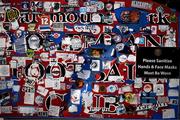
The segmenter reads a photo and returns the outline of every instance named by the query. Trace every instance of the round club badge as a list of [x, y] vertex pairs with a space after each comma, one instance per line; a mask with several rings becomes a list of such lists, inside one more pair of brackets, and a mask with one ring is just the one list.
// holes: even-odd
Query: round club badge
[[102, 1], [98, 1], [97, 4], [97, 9], [99, 10], [103, 10], [104, 8], [104, 3]]
[[35, 102], [36, 104], [41, 105], [42, 105], [44, 100], [42, 96], [38, 95], [37, 97], [36, 95]]
[[106, 87], [104, 85], [100, 85], [99, 88], [99, 92], [105, 92], [106, 91]]
[[114, 85], [111, 85], [107, 87], [107, 92], [114, 93], [117, 89], [118, 88]]
[[125, 62], [127, 60], [127, 56], [126, 55], [123, 55], [119, 56], [119, 61], [121, 62]]
[[125, 96], [125, 101], [128, 103], [130, 103], [134, 101], [134, 94], [130, 93], [126, 93]]
[[152, 86], [149, 84], [145, 84], [143, 88], [144, 91], [148, 93], [149, 92], [152, 90]]
[[105, 7], [106, 10], [109, 11], [113, 10], [113, 4], [109, 2], [109, 3], [106, 4]]
[[122, 41], [122, 37], [119, 35], [115, 35], [115, 37], [114, 35], [112, 39], [117, 43], [121, 42]]

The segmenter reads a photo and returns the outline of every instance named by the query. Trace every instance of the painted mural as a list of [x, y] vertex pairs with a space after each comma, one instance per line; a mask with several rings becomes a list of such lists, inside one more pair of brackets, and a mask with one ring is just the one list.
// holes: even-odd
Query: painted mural
[[136, 77], [136, 49], [139, 47], [178, 47], [178, 16], [176, 11], [165, 6], [149, 0], [144, 1], [142, 0], [73, 0], [33, 0], [0, 0], [0, 117], [70, 117], [93, 118], [123, 118], [162, 119], [175, 119], [178, 117], [179, 79], [175, 78], [170, 79], [166, 78], [142, 78]]

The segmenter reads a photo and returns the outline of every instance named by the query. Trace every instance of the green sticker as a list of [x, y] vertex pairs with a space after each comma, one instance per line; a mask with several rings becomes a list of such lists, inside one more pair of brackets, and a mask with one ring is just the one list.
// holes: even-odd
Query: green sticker
[[28, 49], [26, 53], [27, 56], [32, 58], [34, 55], [34, 50], [30, 49]]

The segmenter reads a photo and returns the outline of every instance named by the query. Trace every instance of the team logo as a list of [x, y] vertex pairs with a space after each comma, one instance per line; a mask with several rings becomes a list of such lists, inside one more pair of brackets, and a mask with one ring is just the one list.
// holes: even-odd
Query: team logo
[[43, 78], [45, 74], [45, 70], [43, 65], [41, 63], [37, 62], [34, 62], [30, 64], [25, 67], [25, 72], [26, 76], [35, 78], [39, 81]]
[[6, 10], [6, 15], [8, 22], [10, 22], [14, 20], [17, 20], [19, 18], [20, 14], [19, 10], [18, 9], [13, 7], [13, 8]]
[[36, 50], [39, 49], [42, 44], [42, 37], [38, 34], [31, 34], [30, 36], [29, 34], [26, 38], [27, 44], [28, 49]]

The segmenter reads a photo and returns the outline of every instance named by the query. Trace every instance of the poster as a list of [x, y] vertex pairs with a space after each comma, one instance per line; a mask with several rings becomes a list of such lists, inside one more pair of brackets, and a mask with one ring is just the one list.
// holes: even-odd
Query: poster
[[178, 47], [178, 13], [174, 10], [150, 0], [145, 1], [141, 0], [117, 0], [113, 1], [101, 0], [81, 1], [83, 0], [56, 0], [52, 1], [46, 0], [23, 1], [17, 0], [0, 0], [0, 83], [0, 117], [50, 117], [57, 117], [96, 118], [127, 118], [132, 119], [136, 118], [143, 119], [178, 119], [179, 83], [179, 78], [175, 77], [167, 78], [158, 78], [136, 77], [136, 49], [142, 47]]

